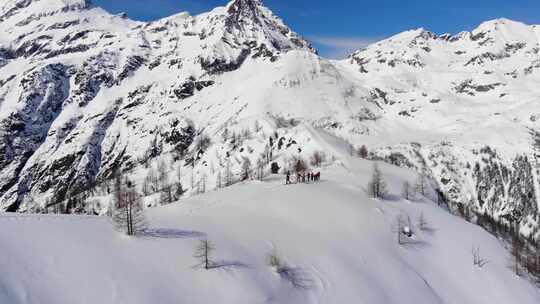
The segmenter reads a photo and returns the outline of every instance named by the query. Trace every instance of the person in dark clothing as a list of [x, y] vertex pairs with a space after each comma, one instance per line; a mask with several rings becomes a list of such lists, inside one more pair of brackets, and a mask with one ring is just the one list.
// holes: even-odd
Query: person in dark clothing
[[286, 176], [286, 185], [291, 184], [290, 177], [290, 171], [287, 171]]

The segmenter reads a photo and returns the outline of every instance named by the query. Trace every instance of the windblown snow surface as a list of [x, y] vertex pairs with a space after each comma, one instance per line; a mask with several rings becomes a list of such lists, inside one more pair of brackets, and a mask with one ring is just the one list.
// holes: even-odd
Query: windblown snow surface
[[[355, 159], [336, 162], [324, 170], [322, 182], [284, 186], [282, 177], [274, 176], [263, 182], [249, 182], [180, 201], [171, 205], [146, 210], [151, 226], [145, 237], [129, 238], [114, 231], [108, 217], [65, 216], [6, 214], [0, 216], [0, 241], [2, 248], [0, 259], [0, 303], [276, 303], [422, 303], [499, 304], [518, 303], [540, 303], [540, 293], [524, 278], [516, 277], [508, 267], [508, 254], [498, 240], [480, 228], [448, 213], [433, 202], [433, 193], [411, 202], [399, 198], [401, 183], [415, 177], [413, 172], [387, 165], [380, 164], [391, 191], [388, 200], [375, 200], [366, 195], [365, 187], [373, 166], [372, 162]], [[415, 234], [402, 245], [398, 246], [395, 219], [398, 214], [408, 215], [414, 225], [422, 212], [431, 228], [425, 231], [413, 228]], [[200, 238], [208, 238], [216, 247], [214, 258], [218, 266], [210, 271], [194, 267], [199, 262], [191, 256]], [[303, 288], [294, 287], [291, 282], [267, 265], [267, 253], [275, 251], [301, 278]], [[473, 266], [471, 248], [480, 248], [481, 256], [490, 262], [483, 267]]]

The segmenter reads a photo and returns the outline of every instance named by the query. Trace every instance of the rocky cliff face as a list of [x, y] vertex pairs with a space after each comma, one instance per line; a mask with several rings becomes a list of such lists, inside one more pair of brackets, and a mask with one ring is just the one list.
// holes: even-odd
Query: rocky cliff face
[[[185, 13], [147, 23], [133, 21], [124, 15], [112, 15], [84, 0], [14, 0], [4, 2], [0, 7], [0, 203], [2, 210], [31, 211], [40, 206], [59, 202], [100, 184], [119, 171], [130, 172], [138, 185], [157, 163], [166, 162], [169, 168], [182, 168], [179, 178], [189, 191], [194, 191], [200, 181], [216, 186], [227, 165], [239, 172], [247, 159], [255, 166], [259, 158], [270, 155], [284, 168], [293, 157], [309, 158], [313, 150], [326, 150], [328, 138], [315, 135], [314, 127], [358, 147], [365, 143], [374, 157], [427, 172], [446, 199], [457, 209], [484, 212], [504, 221], [520, 222], [523, 234], [537, 234], [539, 224], [537, 154], [540, 111], [538, 104], [540, 96], [540, 28], [503, 19], [486, 22], [476, 30], [455, 35], [438, 35], [422, 29], [405, 32], [358, 51], [343, 61], [330, 61], [320, 57], [308, 42], [295, 33], [258, 0], [237, 0], [196, 17]], [[334, 151], [325, 151], [337, 157], [347, 157]]]

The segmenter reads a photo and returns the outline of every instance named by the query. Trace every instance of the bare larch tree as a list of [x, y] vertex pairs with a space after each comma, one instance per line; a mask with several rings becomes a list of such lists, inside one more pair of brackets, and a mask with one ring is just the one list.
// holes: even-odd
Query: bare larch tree
[[212, 268], [211, 267], [215, 264], [212, 260], [212, 255], [215, 250], [215, 248], [213, 244], [207, 239], [201, 239], [197, 245], [195, 249], [194, 257], [199, 260], [199, 264], [197, 266], [203, 267], [203, 268], [207, 270]]
[[368, 194], [373, 197], [376, 198], [382, 199], [383, 198], [387, 195], [387, 186], [385, 181], [384, 180], [382, 173], [379, 168], [378, 164], [375, 163], [373, 169], [372, 177], [368, 184], [367, 189], [368, 187]]

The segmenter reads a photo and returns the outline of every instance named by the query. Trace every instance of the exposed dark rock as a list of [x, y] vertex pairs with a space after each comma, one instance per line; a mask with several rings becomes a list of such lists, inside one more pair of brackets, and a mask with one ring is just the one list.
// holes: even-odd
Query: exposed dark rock
[[47, 28], [46, 30], [50, 30], [65, 29], [72, 26], [81, 24], [79, 23], [81, 22], [77, 19], [75, 20], [68, 21], [64, 22], [61, 22], [55, 23]]
[[476, 85], [474, 84], [472, 79], [466, 79], [454, 88], [454, 90], [458, 93], [463, 94], [467, 94], [471, 96], [475, 96], [475, 92], [482, 93], [490, 91], [500, 86], [501, 86], [505, 85], [501, 83], [496, 83], [484, 85]]
[[[25, 105], [11, 114], [0, 122], [0, 156], [0, 171], [9, 168], [15, 174], [6, 180], [0, 180], [0, 195], [2, 195], [17, 184], [20, 179], [19, 173], [28, 160], [46, 137], [50, 126], [52, 122], [60, 112], [63, 102], [67, 98], [68, 86], [66, 71], [67, 67], [59, 64], [55, 64], [26, 72], [18, 84], [23, 88], [24, 92], [20, 97], [20, 103]], [[8, 198], [11, 202], [11, 209], [17, 209], [25, 192], [18, 189]], [[26, 188], [27, 184], [20, 184], [20, 187]]]
[[25, 42], [16, 49], [14, 53], [16, 57], [28, 57], [39, 54], [44, 51], [52, 39], [52, 37], [48, 35], [42, 35], [34, 39]]
[[90, 46], [82, 44], [83, 45], [79, 45], [71, 47], [64, 48], [59, 50], [55, 50], [48, 53], [45, 57], [45, 59], [47, 59], [55, 57], [62, 55], [67, 54], [79, 53], [88, 51], [90, 48]]
[[183, 83], [179, 89], [174, 89], [174, 93], [177, 97], [178, 98], [182, 100], [190, 97], [194, 95], [196, 91], [200, 91], [207, 87], [208, 87], [214, 84], [214, 81], [194, 81], [193, 79], [189, 81], [184, 83]]
[[485, 62], [485, 60], [493, 61], [509, 57], [510, 55], [507, 53], [503, 52], [503, 53], [496, 54], [489, 52], [487, 52], [480, 55], [472, 57], [465, 65], [465, 66], [474, 65], [483, 65]]
[[227, 72], [233, 71], [239, 68], [243, 63], [250, 53], [250, 49], [245, 48], [241, 50], [241, 51], [237, 58], [230, 60], [225, 59], [221, 58], [201, 58], [200, 62], [201, 66], [204, 70], [210, 74], [221, 74]]
[[130, 76], [137, 70], [142, 66], [143, 66], [146, 61], [145, 59], [140, 56], [129, 56], [123, 68], [121, 73], [118, 76], [117, 83], [121, 82], [126, 78]]

